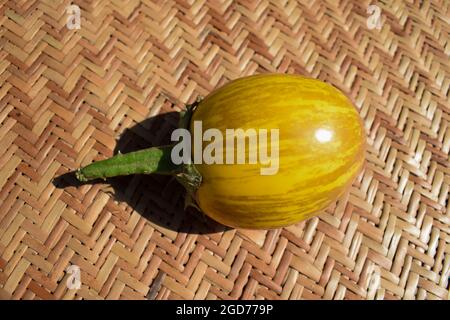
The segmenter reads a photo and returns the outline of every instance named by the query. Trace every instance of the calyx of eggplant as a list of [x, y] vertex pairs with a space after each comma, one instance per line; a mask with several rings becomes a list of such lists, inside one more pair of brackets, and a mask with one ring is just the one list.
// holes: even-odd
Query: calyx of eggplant
[[[185, 207], [192, 206], [200, 210], [197, 203], [195, 194], [202, 182], [202, 177], [193, 163], [191, 154], [191, 162], [178, 165], [173, 164], [170, 156], [173, 145], [153, 147], [124, 154], [119, 152], [114, 156], [105, 160], [97, 161], [75, 171], [75, 175], [78, 180], [82, 182], [97, 179], [105, 179], [111, 177], [136, 174], [154, 174], [172, 175], [186, 190]], [[190, 130], [191, 117], [202, 98], [199, 97], [194, 103], [186, 105], [186, 110], [180, 112], [179, 128]], [[148, 167], [146, 167], [146, 163], [142, 163], [143, 159], [151, 160], [151, 164], [147, 163]]]
[[[198, 207], [195, 195], [197, 190], [200, 186], [202, 182], [202, 176], [196, 168], [192, 161], [192, 153], [191, 155], [191, 163], [185, 164], [180, 165], [180, 171], [182, 172], [175, 173], [175, 177], [179, 183], [183, 185], [187, 193], [185, 199], [185, 208], [189, 206], [193, 206], [199, 210], [202, 210]], [[186, 110], [180, 112], [180, 118], [179, 127], [189, 130], [192, 116], [195, 110], [202, 98], [200, 96], [194, 103], [186, 105]]]

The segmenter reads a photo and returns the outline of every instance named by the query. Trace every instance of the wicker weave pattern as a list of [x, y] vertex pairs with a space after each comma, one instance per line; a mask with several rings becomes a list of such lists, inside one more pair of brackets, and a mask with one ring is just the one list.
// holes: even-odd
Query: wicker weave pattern
[[[450, 35], [450, 1], [364, 1], [220, 0], [210, 1], [114, 0], [108, 1], [0, 0], [0, 239], [0, 298], [11, 299], [238, 299], [415, 299], [448, 299], [450, 259], [449, 159], [450, 137]], [[114, 149], [127, 150], [164, 142], [177, 121], [171, 112], [233, 78], [263, 72], [298, 73], [325, 80], [342, 89], [353, 100], [365, 122], [369, 144], [366, 168], [343, 199], [318, 217], [282, 230], [267, 231], [225, 230], [204, 219], [197, 211], [183, 211], [183, 192], [177, 184], [165, 178], [139, 176], [116, 179], [111, 183], [78, 186], [68, 177], [63, 188], [52, 179], [89, 162], [113, 155]], [[81, 30], [68, 30], [66, 7], [72, 3], [81, 6]], [[81, 288], [68, 290], [66, 268], [73, 264], [81, 267]], [[381, 7], [381, 29], [369, 29], [367, 7], [372, 3]], [[159, 113], [158, 121], [144, 120]]]

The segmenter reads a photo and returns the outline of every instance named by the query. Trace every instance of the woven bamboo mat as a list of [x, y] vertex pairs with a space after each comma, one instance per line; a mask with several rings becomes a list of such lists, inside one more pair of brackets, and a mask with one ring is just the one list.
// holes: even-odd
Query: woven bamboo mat
[[[449, 91], [450, 83], [450, 1], [322, 1], [142, 0], [62, 1], [0, 0], [0, 245], [0, 297], [6, 299], [428, 299], [448, 299], [450, 259], [449, 159], [450, 137]], [[236, 77], [265, 72], [297, 73], [325, 80], [342, 89], [353, 100], [365, 122], [368, 142], [367, 165], [347, 195], [320, 216], [283, 230], [255, 231], [223, 229], [193, 210], [183, 211], [183, 190], [172, 180], [156, 176], [127, 177], [96, 184], [78, 185], [67, 172], [121, 150], [125, 151], [165, 142], [177, 123], [176, 112], [185, 104]], [[81, 29], [72, 29], [74, 19], [67, 23], [71, 3], [80, 6]], [[77, 283], [79, 269], [81, 284]]]

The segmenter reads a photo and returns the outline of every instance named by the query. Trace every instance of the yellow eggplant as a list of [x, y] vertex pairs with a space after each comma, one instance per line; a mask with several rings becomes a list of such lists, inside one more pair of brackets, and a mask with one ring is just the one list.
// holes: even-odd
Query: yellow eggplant
[[[267, 167], [267, 163], [249, 161], [251, 157], [250, 136], [248, 136], [244, 163], [204, 163], [190, 155], [191, 163], [175, 164], [173, 160], [173, 145], [143, 150], [96, 162], [77, 171], [77, 177], [82, 181], [119, 175], [139, 173], [150, 173], [173, 174], [186, 186], [193, 201], [205, 214], [224, 225], [241, 228], [262, 229], [276, 228], [289, 225], [308, 218], [324, 209], [344, 193], [363, 166], [365, 149], [365, 136], [362, 122], [357, 111], [347, 97], [336, 88], [321, 81], [295, 75], [273, 74], [264, 74], [237, 79], [214, 91], [193, 106], [184, 118], [184, 124], [192, 135], [192, 153], [204, 150], [213, 141], [205, 141], [203, 133], [213, 128], [224, 137], [229, 136], [227, 129], [253, 130], [261, 132], [278, 129], [278, 138], [276, 142], [268, 142], [265, 148], [271, 151], [271, 144], [277, 144], [278, 152], [276, 173], [261, 175], [262, 168]], [[225, 160], [227, 145], [224, 138], [219, 143], [224, 147], [215, 149]], [[201, 123], [202, 132], [194, 131], [195, 123]], [[261, 145], [253, 145], [257, 150]]]

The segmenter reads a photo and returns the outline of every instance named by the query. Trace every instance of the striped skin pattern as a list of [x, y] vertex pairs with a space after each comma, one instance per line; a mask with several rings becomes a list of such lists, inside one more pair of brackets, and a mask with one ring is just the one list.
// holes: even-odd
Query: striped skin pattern
[[[210, 128], [218, 128], [225, 137], [225, 129], [279, 129], [279, 169], [276, 175], [260, 175], [260, 169], [263, 164], [225, 164], [195, 164], [203, 178], [202, 183], [196, 194], [198, 204], [205, 214], [225, 225], [242, 228], [267, 229], [289, 225], [308, 218], [324, 209], [347, 189], [364, 164], [365, 136], [362, 123], [356, 110], [348, 99], [339, 90], [321, 81], [294, 75], [267, 74], [247, 77], [233, 81], [213, 92], [200, 102], [191, 119], [191, 134], [194, 121], [202, 121], [203, 132]], [[204, 141], [203, 148], [210, 143]]]

